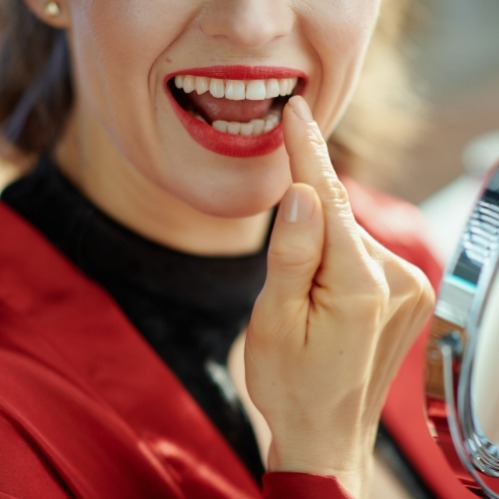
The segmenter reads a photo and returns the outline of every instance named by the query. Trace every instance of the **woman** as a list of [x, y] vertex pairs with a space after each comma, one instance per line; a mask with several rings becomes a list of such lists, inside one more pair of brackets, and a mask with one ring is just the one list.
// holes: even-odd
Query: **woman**
[[[0, 432], [2, 436], [1, 497], [287, 497], [365, 497], [368, 491], [374, 441], [385, 397], [400, 363], [430, 315], [433, 293], [424, 273], [380, 244], [372, 235], [410, 259], [424, 259], [429, 253], [417, 234], [410, 232], [411, 249], [377, 218], [392, 208], [409, 209], [348, 184], [362, 229], [354, 219], [346, 191], [332, 168], [324, 138], [330, 135], [349, 102], [379, 12], [379, 2], [229, 0], [177, 1], [4, 0], [5, 19], [0, 113], [5, 140], [4, 155], [37, 163], [33, 173], [6, 188], [2, 197], [0, 364]], [[26, 48], [12, 44], [16, 21], [25, 28]], [[263, 491], [256, 484], [263, 473]]]

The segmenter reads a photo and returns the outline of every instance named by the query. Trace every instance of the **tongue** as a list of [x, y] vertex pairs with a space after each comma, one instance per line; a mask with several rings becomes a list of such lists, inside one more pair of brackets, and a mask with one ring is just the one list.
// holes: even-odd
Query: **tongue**
[[263, 118], [268, 112], [273, 102], [273, 98], [260, 101], [245, 100], [237, 101], [230, 100], [223, 98], [215, 98], [208, 92], [200, 95], [194, 92], [187, 95], [193, 106], [194, 110], [203, 116], [207, 121], [211, 123], [217, 120], [234, 121], [245, 123], [255, 119]]

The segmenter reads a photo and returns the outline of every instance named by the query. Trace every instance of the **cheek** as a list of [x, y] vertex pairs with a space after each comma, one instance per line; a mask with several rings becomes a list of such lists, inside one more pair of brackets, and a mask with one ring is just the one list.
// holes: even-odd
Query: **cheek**
[[330, 62], [340, 65], [348, 65], [355, 64], [363, 55], [366, 45], [370, 39], [379, 14], [380, 0], [354, 0], [324, 1], [318, 0], [316, 8], [310, 7], [308, 16], [305, 21], [311, 42], [315, 46], [324, 66]]
[[[85, 0], [73, 12], [73, 26], [70, 38], [72, 45], [78, 100], [81, 104], [80, 114], [99, 123], [120, 150], [125, 151], [134, 144], [143, 151], [148, 150], [142, 142], [144, 136], [153, 137], [152, 120], [155, 98], [154, 93], [158, 92], [160, 77], [155, 70], [169, 46], [176, 37], [187, 15], [178, 8], [178, 16], [167, 16], [175, 0], [150, 0], [146, 9], [142, 0], [101, 1], [97, 2]], [[137, 136], [137, 130], [142, 130], [144, 134]]]
[[[83, 12], [76, 12], [73, 21], [72, 37], [75, 62], [84, 95], [94, 95], [104, 102], [111, 91], [118, 92], [131, 79], [147, 76], [147, 67], [154, 55], [157, 45], [153, 36], [146, 36], [148, 23], [142, 17], [134, 18], [131, 6], [127, 8], [121, 6], [112, 13], [109, 7], [114, 2], [101, 2], [96, 6], [83, 9]], [[152, 26], [148, 27], [153, 32]]]
[[316, 118], [319, 123], [324, 134], [329, 137], [350, 99], [379, 13], [380, 2], [376, 0], [351, 0], [347, 1], [317, 1], [317, 7], [309, 16], [304, 26], [309, 34], [308, 39], [318, 58], [319, 75], [317, 84], [320, 88], [315, 102]]
[[[80, 39], [86, 43], [98, 48], [102, 58], [111, 58], [128, 59], [140, 55], [144, 55], [163, 38], [166, 42], [168, 34], [172, 29], [171, 23], [163, 22], [165, 18], [164, 11], [168, 10], [166, 6], [168, 2], [151, 1], [146, 9], [141, 8], [141, 2], [120, 0], [116, 1], [83, 1], [81, 6], [73, 11], [72, 26], [79, 29], [75, 33], [75, 40]], [[160, 9], [161, 2], [165, 5]]]
[[86, 98], [99, 101], [99, 108], [106, 107], [113, 110], [116, 96], [120, 96], [119, 106], [123, 106], [142, 92], [152, 91], [156, 83], [154, 70], [169, 48], [189, 22], [193, 9], [189, 2], [174, 0], [103, 0], [96, 1], [81, 0], [73, 11], [71, 39], [82, 93]]

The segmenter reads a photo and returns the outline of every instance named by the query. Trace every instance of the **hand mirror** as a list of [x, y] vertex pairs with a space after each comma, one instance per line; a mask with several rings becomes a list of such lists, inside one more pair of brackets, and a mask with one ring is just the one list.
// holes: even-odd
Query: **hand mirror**
[[499, 498], [499, 164], [488, 176], [471, 213], [456, 250], [445, 271], [436, 305], [426, 352], [426, 407], [430, 431], [442, 449], [456, 474], [465, 485], [479, 496]]

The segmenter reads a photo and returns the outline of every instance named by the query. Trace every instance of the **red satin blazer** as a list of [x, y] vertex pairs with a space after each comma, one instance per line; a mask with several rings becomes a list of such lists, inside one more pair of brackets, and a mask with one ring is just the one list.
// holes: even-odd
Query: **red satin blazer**
[[[262, 489], [255, 483], [230, 447], [188, 393], [130, 323], [106, 292], [89, 280], [28, 224], [6, 206], [0, 206], [0, 498], [46, 499], [72, 497], [90, 499], [221, 498], [316, 499], [349, 497], [334, 478], [297, 473], [266, 473]], [[438, 497], [457, 499], [475, 497], [466, 491], [453, 475], [427, 430], [423, 414], [423, 335], [407, 358], [391, 390], [384, 413], [384, 421], [415, 466]], [[347, 181], [354, 210], [359, 221], [381, 242], [397, 253], [423, 268], [434, 283], [438, 282], [440, 271], [415, 223], [419, 219], [413, 207], [366, 191]]]

